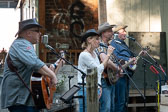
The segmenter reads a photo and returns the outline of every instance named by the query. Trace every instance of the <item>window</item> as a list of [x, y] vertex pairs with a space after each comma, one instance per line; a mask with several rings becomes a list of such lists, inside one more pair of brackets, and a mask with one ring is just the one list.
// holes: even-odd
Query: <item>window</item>
[[0, 8], [16, 8], [18, 2], [13, 0], [0, 0]]

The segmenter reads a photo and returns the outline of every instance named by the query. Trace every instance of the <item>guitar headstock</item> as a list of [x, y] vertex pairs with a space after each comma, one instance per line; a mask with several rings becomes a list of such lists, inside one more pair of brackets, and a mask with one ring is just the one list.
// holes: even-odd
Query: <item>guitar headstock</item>
[[141, 50], [145, 51], [149, 51], [151, 49], [149, 48], [151, 47], [147, 46]]
[[65, 53], [62, 49], [60, 52], [60, 56], [63, 58], [65, 58]]
[[147, 47], [143, 48], [139, 54], [139, 55], [143, 54], [141, 55], [146, 55], [147, 51], [151, 50], [150, 49], [150, 47], [149, 46], [145, 46]]

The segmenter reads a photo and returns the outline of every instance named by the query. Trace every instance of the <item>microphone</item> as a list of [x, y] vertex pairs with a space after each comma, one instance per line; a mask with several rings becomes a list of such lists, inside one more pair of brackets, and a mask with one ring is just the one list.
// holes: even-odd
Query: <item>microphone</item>
[[48, 44], [48, 35], [43, 35], [41, 40], [42, 40], [43, 45], [44, 44]]
[[44, 46], [50, 50], [55, 51], [55, 49], [49, 45], [48, 44], [44, 44], [46, 45]]
[[133, 41], [137, 40], [136, 39], [128, 35], [126, 35], [127, 38]]
[[115, 40], [116, 39], [118, 38], [118, 34], [115, 34], [113, 35]]
[[99, 43], [99, 45], [103, 47], [108, 48], [108, 46], [103, 44], [104, 43]]

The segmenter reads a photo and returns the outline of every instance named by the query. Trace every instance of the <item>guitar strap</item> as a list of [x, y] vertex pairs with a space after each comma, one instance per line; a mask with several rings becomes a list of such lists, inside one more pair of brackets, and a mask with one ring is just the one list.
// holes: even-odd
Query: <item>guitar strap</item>
[[21, 81], [31, 94], [33, 97], [33, 94], [31, 90], [26, 84], [21, 77], [17, 71], [17, 68], [14, 66], [12, 61], [9, 55], [9, 54], [8, 52], [7, 60], [7, 64], [9, 68], [11, 71], [16, 73], [18, 77]]

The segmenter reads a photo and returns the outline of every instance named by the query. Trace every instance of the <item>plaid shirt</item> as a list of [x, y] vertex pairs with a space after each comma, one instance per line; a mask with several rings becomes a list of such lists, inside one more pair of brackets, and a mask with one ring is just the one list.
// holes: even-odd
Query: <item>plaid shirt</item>
[[[101, 63], [100, 54], [103, 53], [107, 54], [107, 48], [102, 46], [100, 46], [96, 49], [95, 50], [96, 54], [97, 54], [100, 61]], [[111, 55], [110, 57], [111, 58], [109, 59], [115, 63], [113, 55]], [[102, 41], [100, 43], [106, 46], [109, 46], [107, 44]], [[107, 68], [105, 68], [104, 71], [107, 75]]]
[[[107, 54], [107, 48], [102, 46], [100, 46], [95, 50], [100, 60], [100, 54], [103, 53]], [[106, 43], [102, 42], [99, 42], [106, 46], [108, 46]]]
[[[107, 48], [102, 46], [100, 46], [95, 50], [97, 55], [98, 55], [100, 61], [101, 61], [100, 58], [100, 54], [103, 53], [107, 54]], [[110, 57], [110, 60], [114, 62], [115, 64], [115, 60], [112, 54]], [[104, 46], [108, 46], [108, 44], [107, 44], [102, 41], [100, 43], [104, 45]]]

